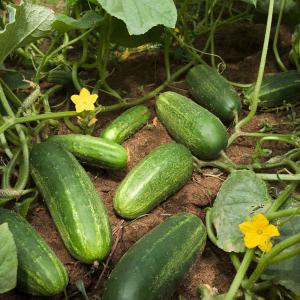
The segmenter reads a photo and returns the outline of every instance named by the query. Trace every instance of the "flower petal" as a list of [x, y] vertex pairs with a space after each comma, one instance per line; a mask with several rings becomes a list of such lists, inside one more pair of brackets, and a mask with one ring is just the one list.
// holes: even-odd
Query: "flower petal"
[[83, 103], [79, 103], [75, 105], [76, 112], [80, 113], [81, 112], [85, 110], [85, 106], [83, 105], [81, 104]]
[[270, 237], [268, 238], [275, 236], [279, 236], [280, 234], [277, 227], [271, 224], [269, 225], [263, 229], [263, 235]]
[[83, 97], [89, 97], [90, 96], [90, 92], [85, 88], [82, 88], [80, 91], [80, 95], [81, 99]]
[[267, 240], [263, 243], [258, 245], [259, 249], [265, 252], [269, 252], [273, 246], [272, 242], [269, 240]]
[[89, 99], [91, 103], [95, 103], [98, 97], [98, 95], [96, 94], [91, 94], [89, 97]]
[[244, 238], [244, 242], [246, 247], [249, 248], [253, 248], [259, 245], [259, 236], [256, 234], [246, 234]]
[[263, 214], [260, 213], [258, 214], [254, 216], [253, 215], [252, 221], [256, 228], [263, 229], [264, 227], [269, 225], [269, 221], [268, 220]]
[[247, 234], [250, 231], [255, 231], [253, 230], [253, 226], [252, 222], [246, 221], [244, 222], [240, 224], [239, 223], [239, 227], [241, 231], [243, 234]]
[[72, 95], [71, 98], [72, 102], [75, 104], [79, 103], [80, 101], [80, 96], [78, 95]]

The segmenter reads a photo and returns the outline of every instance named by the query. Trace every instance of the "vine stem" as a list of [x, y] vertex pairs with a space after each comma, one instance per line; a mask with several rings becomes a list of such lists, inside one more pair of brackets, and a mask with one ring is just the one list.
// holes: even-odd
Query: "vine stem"
[[300, 233], [299, 233], [285, 239], [279, 243], [274, 246], [271, 250], [262, 257], [261, 257], [257, 266], [249, 278], [245, 283], [244, 288], [247, 289], [251, 288], [252, 286], [260, 276], [272, 260], [274, 258], [279, 254], [285, 249], [291, 246], [300, 242]]
[[268, 48], [270, 37], [271, 28], [273, 13], [274, 4], [274, 0], [270, 0], [269, 5], [267, 21], [266, 29], [263, 46], [260, 64], [257, 79], [255, 86], [253, 98], [252, 98], [250, 111], [248, 115], [237, 124], [235, 128], [237, 131], [242, 127], [251, 121], [254, 116], [255, 116], [257, 109], [259, 98], [258, 99], [260, 89], [262, 82], [265, 67]]
[[230, 300], [234, 299], [237, 292], [242, 282], [250, 264], [253, 258], [254, 254], [254, 250], [252, 249], [248, 249], [245, 254], [240, 266], [232, 283], [224, 299], [225, 300]]

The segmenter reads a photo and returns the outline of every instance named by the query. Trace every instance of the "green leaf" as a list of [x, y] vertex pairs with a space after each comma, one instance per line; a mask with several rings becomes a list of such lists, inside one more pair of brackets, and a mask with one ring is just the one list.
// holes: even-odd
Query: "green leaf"
[[17, 279], [17, 264], [18, 266], [17, 257], [17, 252], [13, 236], [8, 227], [8, 223], [4, 223], [0, 225], [0, 276], [1, 280], [0, 281], [0, 294], [8, 291], [15, 288]]
[[[275, 284], [279, 284], [283, 286], [291, 291], [300, 297], [300, 255], [293, 257], [275, 264], [269, 266], [261, 277], [265, 280], [270, 280]], [[295, 216], [288, 220], [284, 225], [279, 228], [280, 236], [274, 241], [281, 241], [291, 236], [300, 232], [300, 216]], [[282, 254], [291, 250], [298, 249], [300, 248], [299, 244], [292, 246], [281, 253]], [[299, 207], [299, 202], [294, 202], [284, 208], [291, 207]]]
[[93, 11], [88, 11], [79, 19], [75, 19], [68, 16], [64, 14], [56, 14], [55, 16], [55, 20], [52, 24], [52, 27], [56, 30], [62, 33], [64, 33], [74, 29], [81, 30], [88, 29], [94, 26], [98, 25], [102, 22], [104, 18], [100, 15], [97, 13]]
[[146, 33], [148, 30], [157, 25], [163, 25], [167, 27], [174, 28], [176, 23], [177, 17], [177, 13], [175, 5], [173, 0], [137, 0], [94, 0], [92, 1], [98, 4], [111, 15], [125, 22], [127, 28], [130, 35], [138, 35]]
[[239, 224], [245, 221], [245, 217], [265, 211], [270, 206], [271, 202], [265, 182], [258, 177], [254, 172], [247, 170], [240, 170], [232, 173], [224, 182], [217, 196], [212, 209], [212, 221], [217, 233], [217, 245], [226, 252], [244, 252], [245, 248], [243, 240], [243, 236], [239, 228]]
[[0, 31], [0, 63], [3, 62], [6, 57], [16, 49], [24, 46], [48, 34], [51, 29], [51, 24], [54, 19], [54, 13], [51, 9], [41, 6], [28, 3], [24, 3], [19, 6], [8, 6], [9, 16], [9, 23], [5, 26], [4, 30]]

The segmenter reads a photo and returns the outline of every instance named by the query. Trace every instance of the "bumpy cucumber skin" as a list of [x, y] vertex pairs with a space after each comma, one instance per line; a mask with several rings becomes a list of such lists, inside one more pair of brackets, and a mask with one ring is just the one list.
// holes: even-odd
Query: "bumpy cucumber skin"
[[114, 199], [114, 207], [117, 213], [121, 216], [128, 219], [134, 219], [146, 213], [180, 189], [191, 177], [193, 169], [193, 162], [191, 153], [186, 147], [180, 144], [172, 143], [173, 144], [162, 145], [158, 147], [148, 155], [133, 168], [121, 183], [116, 192]]
[[32, 295], [51, 296], [61, 293], [68, 283], [68, 275], [66, 270], [63, 265], [49, 246], [28, 222], [22, 217], [16, 213], [5, 209], [0, 209], [0, 224], [7, 222], [10, 230], [13, 234], [16, 245], [18, 258], [17, 287], [21, 290]]
[[138, 105], [127, 110], [109, 124], [103, 131], [100, 136], [101, 137], [115, 142], [120, 144], [128, 138], [138, 130], [145, 124], [146, 124], [151, 114], [149, 110], [146, 106], [142, 105]]
[[189, 148], [194, 155], [200, 159], [207, 160], [216, 159], [221, 151], [227, 147], [228, 137], [226, 129], [220, 120], [214, 115], [185, 96], [172, 92], [166, 92], [159, 95], [156, 102], [156, 111], [159, 118], [165, 126], [170, 134], [176, 141], [185, 145]]
[[34, 145], [31, 151], [30, 162], [32, 176], [38, 188], [41, 193], [65, 245], [71, 255], [80, 261], [86, 263], [92, 263], [95, 261], [100, 261], [107, 256], [111, 248], [112, 239], [111, 230], [106, 210], [94, 186], [86, 172], [72, 154], [65, 150], [58, 144], [46, 142]]
[[[259, 94], [259, 100], [258, 107], [263, 108], [276, 107], [284, 104], [284, 102], [289, 103], [297, 102], [300, 98], [300, 74], [296, 71], [288, 71], [275, 74], [265, 76], [262, 82]], [[254, 94], [255, 84], [254, 84], [246, 90], [245, 95], [246, 102], [250, 102]]]
[[120, 260], [112, 272], [106, 284], [102, 300], [160, 300], [168, 299], [178, 287], [178, 285], [188, 270], [196, 259], [202, 252], [205, 246], [206, 238], [206, 229], [202, 222], [197, 216], [187, 213], [181, 213], [169, 218], [164, 222], [153, 229], [131, 247]]
[[238, 94], [225, 78], [220, 75], [216, 70], [209, 66], [205, 65], [197, 65], [190, 70], [187, 75], [186, 80], [190, 88], [191, 93], [199, 104], [207, 109], [218, 117], [224, 122], [231, 122], [241, 109], [241, 102]]
[[91, 165], [103, 168], [112, 169], [121, 169], [127, 166], [128, 155], [126, 149], [122, 146], [112, 141], [107, 140], [102, 138], [86, 135], [72, 134], [66, 135], [57, 135], [49, 137], [47, 141], [49, 142], [56, 143], [60, 145], [81, 160], [81, 161]]

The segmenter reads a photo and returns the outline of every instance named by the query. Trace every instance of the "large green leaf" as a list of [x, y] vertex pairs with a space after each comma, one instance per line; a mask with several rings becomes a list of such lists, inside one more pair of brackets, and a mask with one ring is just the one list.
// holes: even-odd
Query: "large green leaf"
[[[274, 284], [279, 284], [290, 290], [297, 295], [300, 296], [300, 255], [299, 255], [283, 261], [276, 264], [270, 265], [262, 276], [262, 279], [271, 280]], [[295, 234], [299, 234], [300, 230], [300, 216], [295, 216], [288, 220], [284, 225], [279, 228], [280, 233], [280, 237], [276, 238], [276, 241], [280, 241]], [[296, 248], [300, 248], [299, 244], [294, 246], [287, 249], [282, 253], [289, 251]], [[287, 207], [294, 207], [299, 206], [299, 202], [294, 202]]]
[[51, 29], [51, 25], [54, 19], [54, 13], [51, 9], [41, 6], [28, 3], [24, 3], [19, 6], [8, 6], [9, 16], [9, 23], [5, 26], [4, 30], [0, 31], [0, 63], [4, 61], [4, 60], [11, 52], [17, 48], [27, 45], [27, 44], [48, 34]]
[[228, 252], [242, 252], [246, 250], [243, 242], [243, 236], [239, 228], [239, 224], [245, 220], [245, 217], [264, 211], [270, 206], [271, 202], [266, 185], [254, 172], [247, 170], [240, 170], [232, 173], [223, 184], [217, 196], [212, 209], [212, 221], [217, 233], [217, 243], [220, 248]]
[[52, 23], [52, 27], [56, 30], [63, 33], [72, 30], [76, 29], [80, 30], [84, 29], [88, 29], [94, 26], [99, 25], [104, 18], [100, 15], [94, 11], [88, 11], [79, 19], [75, 19], [64, 14], [56, 14], [55, 17], [55, 21]]
[[167, 27], [174, 28], [176, 23], [177, 17], [177, 13], [175, 5], [173, 0], [127, 0], [92, 0], [99, 4], [111, 15], [125, 22], [127, 28], [130, 35], [138, 35], [146, 33], [148, 30], [157, 25], [163, 25]]
[[15, 244], [12, 233], [10, 231], [7, 223], [3, 223], [5, 224], [0, 225], [0, 279], [1, 277], [0, 284], [0, 293], [6, 292], [12, 289], [16, 286], [17, 274], [17, 253]]

